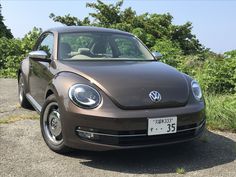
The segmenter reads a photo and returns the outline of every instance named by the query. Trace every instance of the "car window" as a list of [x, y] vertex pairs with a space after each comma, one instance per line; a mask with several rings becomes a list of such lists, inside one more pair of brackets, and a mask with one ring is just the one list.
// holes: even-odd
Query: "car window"
[[39, 45], [37, 49], [38, 50], [42, 50], [46, 52], [48, 56], [48, 58], [51, 58], [52, 53], [53, 49], [54, 39], [52, 34], [50, 33], [48, 34], [46, 34], [46, 35], [42, 41]]
[[119, 58], [141, 58], [143, 57], [141, 51], [140, 53], [138, 46], [137, 48], [138, 43], [136, 41], [132, 40], [129, 38], [123, 38], [119, 36], [120, 37], [114, 37], [114, 40], [116, 44], [119, 51]]
[[143, 44], [133, 36], [129, 35], [113, 33], [99, 32], [91, 32], [81, 33], [63, 33], [59, 34], [59, 39], [58, 58], [61, 60], [154, 60], [154, 58]]
[[61, 36], [60, 41], [61, 43], [65, 43], [69, 45], [70, 46], [72, 51], [74, 52], [81, 48], [89, 48], [90, 43], [93, 41], [93, 38], [88, 35], [76, 35], [72, 34], [70, 35], [65, 35]]

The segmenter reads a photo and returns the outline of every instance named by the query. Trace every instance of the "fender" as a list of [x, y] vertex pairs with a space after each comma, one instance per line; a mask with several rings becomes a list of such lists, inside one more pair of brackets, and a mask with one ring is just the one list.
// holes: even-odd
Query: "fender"
[[59, 103], [63, 104], [65, 104], [60, 106], [62, 107], [65, 107], [67, 102], [69, 102], [65, 100], [69, 100], [68, 93], [71, 86], [78, 83], [90, 85], [96, 88], [98, 88], [98, 87], [85, 78], [73, 72], [66, 71], [62, 72], [57, 73], [49, 83], [45, 91], [44, 97], [45, 99], [52, 93], [55, 95]]

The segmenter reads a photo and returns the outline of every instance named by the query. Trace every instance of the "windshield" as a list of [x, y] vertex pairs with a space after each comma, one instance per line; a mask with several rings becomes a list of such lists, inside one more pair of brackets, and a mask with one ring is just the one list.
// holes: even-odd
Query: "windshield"
[[134, 37], [130, 35], [125, 35], [113, 33], [87, 32], [85, 33], [64, 33], [60, 34], [59, 39], [59, 45], [58, 58], [61, 60], [155, 60], [151, 54], [143, 44], [138, 40]]

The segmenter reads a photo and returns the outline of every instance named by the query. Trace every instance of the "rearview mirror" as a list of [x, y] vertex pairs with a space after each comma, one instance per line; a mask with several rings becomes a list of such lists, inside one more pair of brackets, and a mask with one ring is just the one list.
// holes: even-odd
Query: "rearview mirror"
[[47, 55], [48, 56], [46, 52], [41, 50], [37, 50], [39, 51], [33, 51], [29, 53], [29, 58], [38, 60], [42, 59], [43, 60], [47, 59]]
[[163, 55], [161, 53], [154, 51], [156, 52], [152, 52], [152, 54], [155, 58], [156, 59], [158, 60], [162, 58]]

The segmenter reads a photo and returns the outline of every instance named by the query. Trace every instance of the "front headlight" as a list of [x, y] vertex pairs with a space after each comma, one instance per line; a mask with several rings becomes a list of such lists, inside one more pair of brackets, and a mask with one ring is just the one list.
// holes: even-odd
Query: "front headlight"
[[198, 81], [193, 80], [191, 83], [192, 91], [194, 96], [197, 101], [200, 101], [202, 97], [202, 92], [200, 86], [197, 82]]
[[74, 84], [69, 90], [69, 97], [72, 101], [74, 103], [78, 106], [84, 108], [93, 109], [91, 108], [96, 108], [101, 102], [101, 97], [98, 91], [96, 90], [92, 87], [88, 85], [82, 84]]

